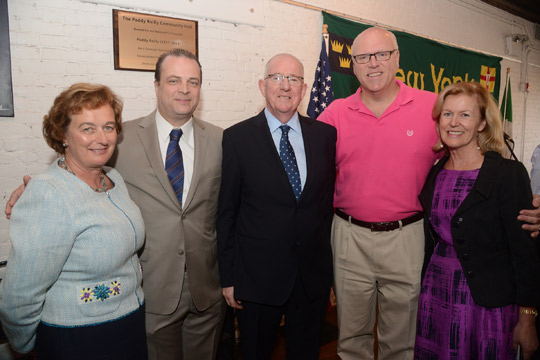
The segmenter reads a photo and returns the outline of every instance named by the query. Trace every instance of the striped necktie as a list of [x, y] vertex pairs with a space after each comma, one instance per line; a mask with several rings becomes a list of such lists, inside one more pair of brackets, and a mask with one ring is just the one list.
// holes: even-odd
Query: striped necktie
[[182, 199], [184, 183], [184, 170], [182, 154], [179, 144], [180, 137], [182, 136], [182, 129], [173, 129], [170, 134], [170, 141], [167, 150], [165, 165], [165, 169], [177, 198], [182, 207]]
[[291, 127], [287, 125], [281, 125], [282, 135], [280, 141], [280, 158], [285, 169], [295, 196], [297, 203], [298, 201], [302, 190], [301, 187], [301, 181], [296, 159], [294, 151], [289, 141], [288, 133]]

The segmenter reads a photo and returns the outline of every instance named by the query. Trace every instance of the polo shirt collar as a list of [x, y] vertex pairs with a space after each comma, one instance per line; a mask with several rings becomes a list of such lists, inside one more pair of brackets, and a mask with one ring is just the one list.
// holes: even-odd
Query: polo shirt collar
[[[396, 83], [399, 87], [399, 91], [397, 96], [393, 103], [391, 104], [385, 112], [386, 113], [406, 104], [413, 101], [413, 89], [405, 85], [402, 81], [395, 79]], [[361, 112], [368, 113], [372, 113], [364, 104], [360, 98], [360, 94], [363, 88], [359, 87], [355, 94], [350, 97], [350, 101], [348, 105], [351, 110], [355, 110]]]

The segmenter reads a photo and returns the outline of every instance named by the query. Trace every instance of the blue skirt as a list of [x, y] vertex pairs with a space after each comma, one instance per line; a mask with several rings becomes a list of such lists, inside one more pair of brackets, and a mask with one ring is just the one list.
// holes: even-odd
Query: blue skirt
[[113, 321], [91, 326], [73, 327], [58, 327], [40, 323], [37, 330], [35, 352], [36, 360], [112, 360], [147, 360], [147, 349], [145, 327], [145, 317], [144, 306], [124, 317]]

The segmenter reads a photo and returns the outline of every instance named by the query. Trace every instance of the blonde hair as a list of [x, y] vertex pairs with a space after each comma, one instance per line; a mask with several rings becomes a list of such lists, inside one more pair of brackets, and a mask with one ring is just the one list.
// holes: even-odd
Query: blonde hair
[[[444, 102], [447, 97], [453, 95], [465, 95], [475, 97], [477, 101], [481, 115], [481, 119], [486, 121], [486, 126], [478, 134], [478, 145], [483, 155], [488, 151], [495, 151], [502, 155], [505, 148], [503, 127], [502, 126], [502, 119], [496, 101], [486, 88], [480, 84], [475, 82], [458, 82], [445, 87], [439, 95], [433, 107], [432, 115], [438, 125]], [[437, 143], [433, 148], [434, 151], [439, 151], [443, 149], [443, 145], [439, 135], [439, 139]]]

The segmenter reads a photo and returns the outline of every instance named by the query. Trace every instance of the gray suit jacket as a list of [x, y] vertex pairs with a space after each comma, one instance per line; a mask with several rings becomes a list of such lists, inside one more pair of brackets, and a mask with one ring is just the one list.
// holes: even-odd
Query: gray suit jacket
[[193, 118], [195, 153], [193, 176], [185, 204], [182, 210], [165, 171], [159, 147], [154, 112], [149, 115], [123, 124], [123, 133], [111, 162], [124, 178], [131, 198], [140, 207], [146, 228], [146, 241], [140, 256], [143, 269], [143, 287], [146, 299], [146, 312], [165, 315], [172, 313], [178, 305], [184, 279], [184, 272], [186, 269], [192, 298], [196, 307], [201, 312], [222, 299], [217, 263], [216, 228], [217, 204], [221, 178], [222, 146], [222, 129], [200, 120]]

